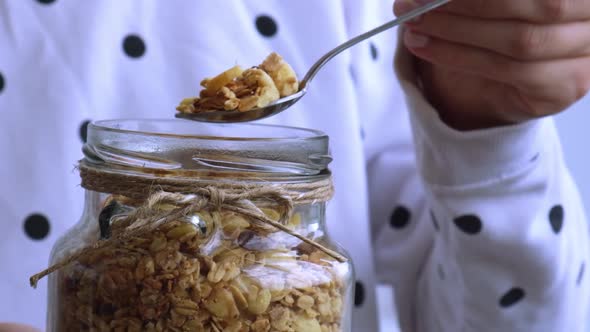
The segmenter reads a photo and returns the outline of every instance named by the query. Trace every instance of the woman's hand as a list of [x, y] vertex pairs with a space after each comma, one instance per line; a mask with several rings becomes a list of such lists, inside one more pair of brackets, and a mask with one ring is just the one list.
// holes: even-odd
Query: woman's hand
[[[422, 79], [425, 93], [446, 123], [460, 130], [478, 129], [520, 122], [533, 118], [554, 114], [564, 110], [585, 95], [590, 87], [590, 0], [453, 0], [452, 2], [421, 17], [418, 21], [407, 24], [404, 28], [404, 43], [411, 53], [418, 57], [417, 70]], [[396, 0], [393, 11], [398, 15], [418, 6], [410, 0]]]

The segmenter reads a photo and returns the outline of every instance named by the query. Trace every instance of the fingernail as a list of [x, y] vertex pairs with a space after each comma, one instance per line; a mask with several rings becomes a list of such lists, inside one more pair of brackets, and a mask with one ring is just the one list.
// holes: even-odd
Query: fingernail
[[405, 34], [404, 35], [404, 39], [405, 45], [409, 48], [420, 48], [425, 47], [428, 43], [430, 38], [425, 35], [410, 30], [406, 30]]
[[[419, 7], [412, 1], [410, 0], [400, 0], [395, 3], [394, 11], [397, 16], [400, 16], [406, 14], [411, 11]], [[416, 17], [409, 21], [407, 22], [410, 23], [418, 23], [421, 19], [422, 15]]]
[[415, 9], [416, 7], [416, 3], [415, 3], [411, 0], [398, 0], [394, 3], [393, 8], [393, 10], [397, 16], [402, 15]]
[[404, 14], [416, 8], [416, 5], [410, 0], [399, 0], [395, 2], [394, 9], [395, 13], [399, 15]]

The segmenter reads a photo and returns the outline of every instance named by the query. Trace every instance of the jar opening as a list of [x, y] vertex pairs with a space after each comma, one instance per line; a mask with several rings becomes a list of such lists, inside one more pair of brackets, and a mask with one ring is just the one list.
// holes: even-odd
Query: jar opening
[[118, 119], [116, 120], [101, 120], [93, 122], [89, 125], [89, 130], [96, 130], [115, 133], [133, 135], [142, 135], [191, 139], [220, 140], [234, 140], [245, 141], [260, 140], [262, 141], [300, 139], [320, 140], [328, 138], [323, 132], [316, 130], [297, 127], [249, 123], [243, 124], [230, 124], [206, 123], [191, 121], [171, 119]]
[[217, 175], [244, 177], [272, 177], [274, 181], [278, 177], [317, 176], [328, 172], [328, 166], [332, 159], [329, 154], [329, 137], [320, 131], [294, 127], [259, 124], [218, 124], [202, 123], [179, 119], [124, 119], [120, 120], [104, 120], [91, 123], [88, 128], [88, 140], [83, 149], [87, 161], [108, 168], [110, 164], [113, 169], [130, 168], [125, 171], [143, 172], [164, 171], [168, 174], [176, 173], [183, 176]]

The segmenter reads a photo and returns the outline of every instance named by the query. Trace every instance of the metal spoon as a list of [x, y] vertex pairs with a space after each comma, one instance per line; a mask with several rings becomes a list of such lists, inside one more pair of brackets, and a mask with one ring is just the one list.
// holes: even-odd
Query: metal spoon
[[425, 5], [415, 9], [397, 18], [374, 29], [360, 35], [338, 46], [321, 57], [308, 71], [300, 84], [298, 92], [289, 96], [279, 99], [265, 107], [253, 109], [245, 112], [235, 111], [223, 111], [225, 110], [194, 113], [177, 113], [175, 117], [188, 119], [203, 122], [229, 123], [240, 122], [244, 122], [258, 120], [275, 115], [285, 110], [297, 102], [306, 94], [308, 86], [311, 81], [322, 67], [330, 60], [343, 51], [375, 35], [413, 19], [449, 2], [451, 0], [435, 0]]

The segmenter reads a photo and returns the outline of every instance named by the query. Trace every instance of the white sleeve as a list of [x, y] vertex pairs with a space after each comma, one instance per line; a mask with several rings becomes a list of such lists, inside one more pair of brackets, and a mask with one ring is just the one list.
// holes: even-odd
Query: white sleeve
[[430, 239], [421, 258], [418, 274], [406, 276], [398, 271], [404, 271], [404, 260], [394, 259], [391, 268], [403, 278], [418, 278], [397, 300], [398, 308], [410, 303], [412, 308], [400, 310], [404, 331], [585, 331], [590, 293], [588, 278], [584, 274], [588, 259], [588, 229], [583, 207], [575, 185], [565, 165], [553, 120], [546, 118], [512, 126], [467, 132], [458, 132], [445, 125], [423, 97], [416, 81], [411, 56], [400, 46], [396, 59], [396, 70], [406, 96], [414, 139], [418, 172], [425, 197], [413, 233], [407, 233], [407, 241], [391, 244], [378, 253], [380, 264], [386, 264], [387, 257], [395, 258], [415, 245], [410, 239]]

